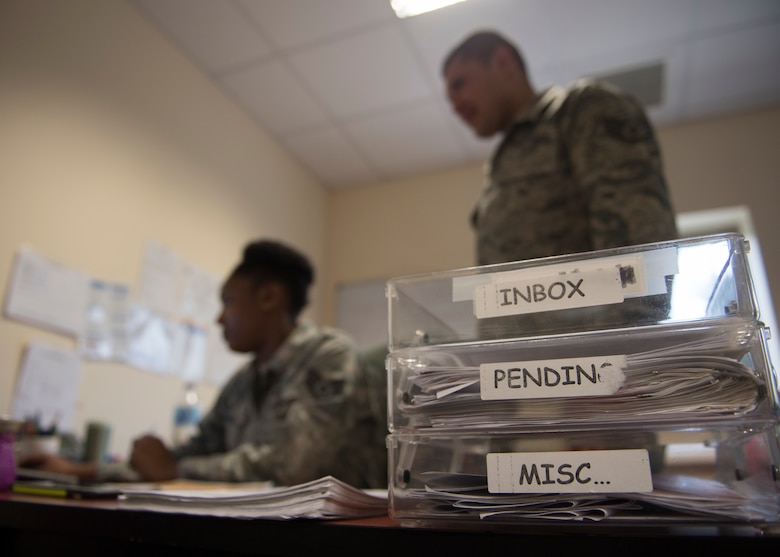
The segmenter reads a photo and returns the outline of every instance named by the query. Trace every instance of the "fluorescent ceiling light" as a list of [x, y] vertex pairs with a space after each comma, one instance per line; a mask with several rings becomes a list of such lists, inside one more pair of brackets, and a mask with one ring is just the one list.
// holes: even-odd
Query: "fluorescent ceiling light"
[[399, 18], [403, 18], [415, 16], [465, 1], [466, 0], [391, 0], [391, 6]]

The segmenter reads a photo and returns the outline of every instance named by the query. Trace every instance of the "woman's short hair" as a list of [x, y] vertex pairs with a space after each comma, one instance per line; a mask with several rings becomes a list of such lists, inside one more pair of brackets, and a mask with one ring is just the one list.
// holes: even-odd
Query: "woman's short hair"
[[296, 317], [308, 303], [308, 290], [314, 279], [315, 273], [310, 261], [300, 252], [277, 241], [264, 239], [249, 243], [244, 248], [241, 262], [237, 265], [232, 274], [251, 277], [256, 285], [270, 281], [279, 282], [286, 288], [289, 299], [291, 313]]

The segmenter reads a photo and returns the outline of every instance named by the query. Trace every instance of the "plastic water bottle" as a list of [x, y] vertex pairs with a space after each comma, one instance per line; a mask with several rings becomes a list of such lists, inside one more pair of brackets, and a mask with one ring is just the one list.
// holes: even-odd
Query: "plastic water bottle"
[[175, 447], [185, 443], [197, 432], [199, 423], [201, 418], [201, 414], [197, 392], [194, 383], [190, 382], [185, 384], [185, 391], [182, 403], [177, 406], [174, 413], [174, 422], [173, 441]]

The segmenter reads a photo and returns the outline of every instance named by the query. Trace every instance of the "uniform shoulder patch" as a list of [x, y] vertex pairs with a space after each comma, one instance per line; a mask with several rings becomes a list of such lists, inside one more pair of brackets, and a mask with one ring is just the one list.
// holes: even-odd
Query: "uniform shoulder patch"
[[342, 379], [332, 379], [325, 376], [315, 368], [311, 368], [307, 371], [306, 380], [306, 385], [308, 390], [314, 398], [326, 398], [339, 397], [344, 391], [346, 382]]
[[652, 133], [649, 125], [643, 117], [630, 118], [632, 119], [608, 118], [603, 119], [604, 128], [608, 135], [623, 142], [634, 143], [645, 141], [651, 137]]

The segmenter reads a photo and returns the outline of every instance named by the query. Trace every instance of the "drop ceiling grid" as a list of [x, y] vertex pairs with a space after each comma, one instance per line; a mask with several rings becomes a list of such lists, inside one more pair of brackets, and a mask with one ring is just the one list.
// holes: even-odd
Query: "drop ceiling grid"
[[478, 140], [452, 113], [446, 101], [440, 73], [441, 59], [460, 38], [477, 28], [495, 28], [516, 40], [526, 55], [533, 83], [537, 88], [662, 60], [664, 64], [664, 105], [648, 109], [656, 124], [666, 124], [780, 100], [780, 72], [765, 69], [780, 67], [780, 2], [771, 0], [474, 0], [408, 20], [396, 20], [385, 0], [132, 0], [142, 13], [239, 105], [329, 187], [347, 187], [485, 159], [496, 141]]

